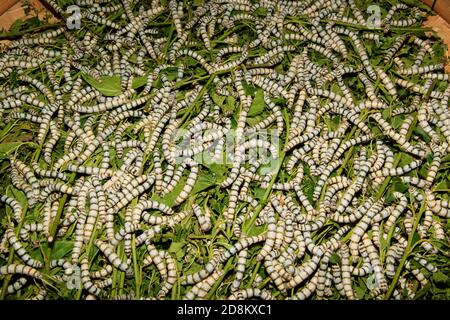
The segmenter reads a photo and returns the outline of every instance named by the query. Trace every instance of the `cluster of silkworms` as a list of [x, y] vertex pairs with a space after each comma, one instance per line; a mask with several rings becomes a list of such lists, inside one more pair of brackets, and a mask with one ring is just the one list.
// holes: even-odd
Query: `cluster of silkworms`
[[[420, 288], [425, 288], [435, 272], [446, 272], [429, 257], [448, 256], [450, 207], [441, 174], [450, 149], [449, 74], [445, 74], [435, 40], [418, 32], [424, 13], [410, 5], [385, 3], [379, 26], [369, 27], [369, 13], [355, 1], [213, 0], [196, 5], [178, 0], [141, 2], [130, 0], [75, 0], [81, 11], [81, 30], [59, 27], [11, 41], [0, 55], [0, 141], [19, 130], [32, 132], [32, 143], [25, 142], [1, 155], [4, 185], [0, 199], [3, 210], [0, 232], [0, 298], [56, 299], [62, 291], [74, 299], [391, 299], [412, 299]], [[66, 9], [55, 0], [45, 0], [61, 19], [67, 18]], [[279, 140], [267, 139], [274, 131]]]

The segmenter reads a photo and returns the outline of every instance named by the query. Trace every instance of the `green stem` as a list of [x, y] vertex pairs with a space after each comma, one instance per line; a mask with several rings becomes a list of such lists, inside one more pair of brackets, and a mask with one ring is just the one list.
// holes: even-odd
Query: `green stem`
[[272, 187], [276, 180], [281, 169], [285, 156], [285, 152], [281, 151], [279, 155], [277, 167], [273, 176], [263, 196], [260, 200], [258, 207], [255, 210], [255, 212], [250, 220], [245, 224], [243, 229], [246, 234], [248, 234], [253, 226], [253, 225], [259, 214], [266, 204], [267, 201], [272, 191]]
[[8, 137], [8, 133], [13, 129], [18, 122], [18, 120], [14, 120], [16, 121], [12, 121], [6, 124], [5, 128], [0, 132], [0, 144], [5, 139]]
[[[337, 171], [337, 175], [341, 175], [342, 172], [353, 154], [354, 146], [352, 146], [346, 153], [343, 163]], [[360, 132], [359, 128], [356, 126], [354, 126], [343, 142], [344, 143], [349, 140], [350, 140], [353, 135]], [[368, 114], [367, 110], [363, 110], [360, 116], [360, 120], [363, 121], [367, 118]]]
[[140, 299], [141, 290], [140, 290], [142, 279], [141, 270], [141, 266], [139, 266], [137, 256], [136, 246], [135, 241], [135, 236], [133, 233], [133, 238], [131, 243], [132, 253], [133, 263], [135, 278], [135, 291], [136, 299]]
[[[58, 210], [55, 218], [52, 224], [50, 231], [50, 237], [49, 242], [53, 242], [56, 236], [58, 224], [62, 214], [65, 204], [67, 200], [68, 196], [67, 194], [64, 194], [60, 200]], [[69, 184], [75, 181], [76, 173], [72, 173], [69, 178], [68, 183]]]
[[425, 210], [426, 206], [426, 201], [421, 202], [421, 206], [417, 216], [414, 222], [412, 230], [409, 236], [408, 235], [408, 240], [406, 248], [395, 274], [395, 275], [387, 292], [385, 296], [385, 300], [391, 299], [390, 298], [394, 291], [405, 263], [412, 250], [411, 245], [412, 247], [412, 243], [414, 236], [422, 215]]
[[[139, 299], [140, 297], [141, 288], [140, 288], [142, 280], [141, 267], [138, 263], [136, 247], [135, 240], [135, 234], [132, 235], [131, 247], [132, 253], [133, 265], [135, 281], [135, 293], [136, 299]], [[137, 203], [137, 198], [134, 198], [132, 202], [132, 206], [134, 207]]]
[[206, 298], [208, 300], [212, 299], [213, 296], [218, 288], [222, 283], [223, 280], [227, 273], [233, 269], [234, 259], [235, 258], [232, 258], [228, 260], [224, 268], [223, 273], [215, 283], [209, 292]]
[[[284, 119], [286, 124], [286, 132], [285, 139], [282, 151], [279, 152], [277, 167], [273, 176], [261, 200], [252, 217], [243, 227], [243, 231], [248, 234], [252, 227], [259, 214], [264, 207], [272, 191], [272, 187], [276, 180], [280, 171], [285, 158], [286, 154], [284, 150], [284, 146], [286, 145], [289, 140], [289, 131], [290, 131], [288, 119]], [[286, 112], [285, 114], [286, 118], [288, 116]]]
[[252, 273], [251, 277], [246, 287], [249, 288], [251, 287], [255, 280], [261, 265], [261, 261], [258, 261], [255, 266]]
[[[125, 272], [121, 271], [119, 274], [119, 295], [122, 294], [123, 294], [124, 285], [125, 281]], [[125, 256], [124, 250], [124, 246], [122, 245], [120, 246], [119, 247], [119, 255], [120, 259], [124, 260]]]
[[[45, 270], [49, 270], [50, 266], [51, 260], [50, 258], [53, 247], [53, 241], [55, 240], [58, 226], [66, 202], [68, 197], [68, 194], [64, 194], [60, 199], [58, 208], [57, 213], [53, 222], [50, 229], [50, 234], [47, 240], [48, 240], [49, 245], [47, 253], [47, 258], [45, 264]], [[68, 183], [68, 184], [72, 183], [75, 179], [76, 175], [76, 173], [72, 173], [69, 178]]]
[[261, 289], [265, 287], [271, 280], [271, 278], [270, 277], [266, 277], [268, 278], [264, 279], [258, 287], [259, 288]]
[[[111, 298], [113, 297], [121, 294], [123, 287], [123, 281], [124, 279], [122, 278], [123, 272], [122, 272], [115, 268], [113, 268], [113, 272], [112, 277], [113, 278], [112, 287]], [[123, 259], [122, 255], [123, 251], [123, 245], [121, 242], [118, 246], [118, 250], [119, 252], [118, 254], [121, 259]], [[121, 209], [121, 218], [124, 219], [124, 217], [122, 217], [125, 213], [124, 214], [125, 209]]]
[[8, 32], [0, 33], [0, 40], [4, 40], [13, 39], [19, 38], [24, 35], [28, 35], [36, 32], [40, 32], [48, 29], [62, 26], [64, 25], [62, 22], [60, 23], [47, 24], [21, 31]]
[[[2, 289], [0, 293], [0, 300], [3, 300], [6, 294], [6, 290], [10, 281], [12, 277], [12, 275], [7, 275], [4, 280], [3, 283]], [[26, 204], [23, 208], [20, 222], [19, 223], [15, 233], [15, 234], [17, 238], [24, 222], [24, 218], [26, 213], [28, 209], [28, 204]], [[9, 264], [13, 263], [14, 256], [15, 250], [11, 247], [8, 257], [7, 263]]]
[[207, 82], [202, 88], [199, 93], [194, 100], [187, 110], [185, 112], [181, 120], [180, 119], [180, 124], [182, 124], [186, 121], [188, 117], [192, 115], [192, 111], [196, 105], [199, 100], [200, 100], [207, 89], [212, 82], [215, 77], [215, 74], [214, 74], [210, 76], [208, 81]]

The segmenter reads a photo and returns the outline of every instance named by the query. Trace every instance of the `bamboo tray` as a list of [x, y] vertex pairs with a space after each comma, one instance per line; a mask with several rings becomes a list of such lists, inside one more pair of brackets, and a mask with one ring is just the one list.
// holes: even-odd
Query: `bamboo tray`
[[[33, 17], [35, 13], [31, 12], [26, 14], [23, 7], [24, 1], [14, 0], [0, 0], [0, 29], [8, 30], [15, 21], [19, 19], [25, 19]], [[52, 15], [43, 5], [39, 0], [26, 0], [29, 4], [38, 14], [39, 19], [43, 19], [47, 15]]]

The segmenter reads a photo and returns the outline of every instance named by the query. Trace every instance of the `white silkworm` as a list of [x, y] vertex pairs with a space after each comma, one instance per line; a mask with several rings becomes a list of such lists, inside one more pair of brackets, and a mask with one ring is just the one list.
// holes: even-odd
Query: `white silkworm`
[[124, 272], [129, 272], [130, 270], [129, 263], [127, 262], [122, 261], [122, 259], [114, 252], [113, 248], [106, 243], [98, 239], [93, 242], [106, 257], [111, 264], [116, 268]]
[[15, 235], [13, 230], [11, 229], [7, 229], [5, 233], [6, 233], [6, 237], [8, 241], [19, 257], [28, 265], [33, 268], [38, 269], [42, 268], [43, 264], [39, 261], [32, 258], [23, 247]]

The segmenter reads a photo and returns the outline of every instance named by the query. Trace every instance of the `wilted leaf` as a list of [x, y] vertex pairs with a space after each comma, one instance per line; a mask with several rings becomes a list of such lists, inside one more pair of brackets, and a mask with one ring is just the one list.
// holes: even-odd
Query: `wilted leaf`
[[255, 98], [253, 100], [248, 113], [248, 116], [251, 117], [261, 114], [264, 111], [265, 107], [264, 94], [263, 90], [259, 89], [258, 89], [255, 94]]
[[438, 283], [445, 284], [449, 283], [450, 278], [446, 275], [440, 271], [433, 273], [432, 277], [435, 282]]
[[233, 114], [236, 110], [238, 105], [237, 105], [234, 97], [233, 96], [229, 96], [227, 97], [226, 98], [226, 104], [225, 104], [221, 106], [224, 112], [233, 112]]
[[64, 257], [70, 252], [72, 251], [73, 247], [73, 242], [71, 241], [56, 241], [52, 250], [51, 257], [52, 260], [60, 259]]
[[214, 92], [212, 92], [211, 95], [211, 97], [214, 103], [220, 106], [222, 106], [225, 99], [225, 97], [224, 96], [220, 96], [218, 95]]
[[147, 83], [147, 78], [145, 77], [135, 77], [133, 80], [132, 84], [132, 88], [135, 89], [139, 88], [146, 85]]
[[19, 190], [14, 187], [8, 188], [9, 191], [6, 193], [10, 196], [19, 202], [22, 206], [23, 208], [26, 204], [27, 206], [27, 199], [24, 192], [23, 192]]
[[101, 81], [99, 82], [91, 76], [86, 74], [82, 73], [82, 75], [86, 82], [96, 89], [101, 93], [106, 96], [117, 96], [121, 94], [121, 78], [118, 76], [103, 76], [101, 77]]
[[168, 247], [168, 252], [172, 252], [175, 253], [181, 250], [182, 250], [182, 249], [185, 245], [185, 243], [183, 242], [172, 242], [169, 248]]
[[253, 95], [255, 93], [256, 89], [248, 84], [246, 81], [242, 81], [242, 84], [244, 88], [246, 96], [247, 95]]
[[330, 263], [335, 264], [340, 263], [341, 258], [338, 254], [334, 253], [332, 253], [330, 257]]
[[203, 165], [205, 165], [212, 174], [212, 175], [217, 182], [219, 182], [223, 181], [226, 177], [228, 172], [228, 168], [227, 166], [223, 164], [211, 163], [210, 164], [206, 163]]
[[1, 143], [0, 146], [0, 158], [4, 158], [6, 157], [13, 152], [24, 143], [22, 142], [8, 142], [4, 143]]
[[358, 285], [353, 288], [355, 288], [355, 292], [358, 299], [359, 300], [363, 299], [366, 292], [367, 292], [367, 288], [365, 284], [363, 279], [361, 278], [359, 278], [358, 281]]
[[208, 173], [209, 174], [201, 174], [198, 178], [191, 192], [191, 194], [195, 194], [208, 188], [214, 185], [216, 180], [214, 176], [213, 175]]

